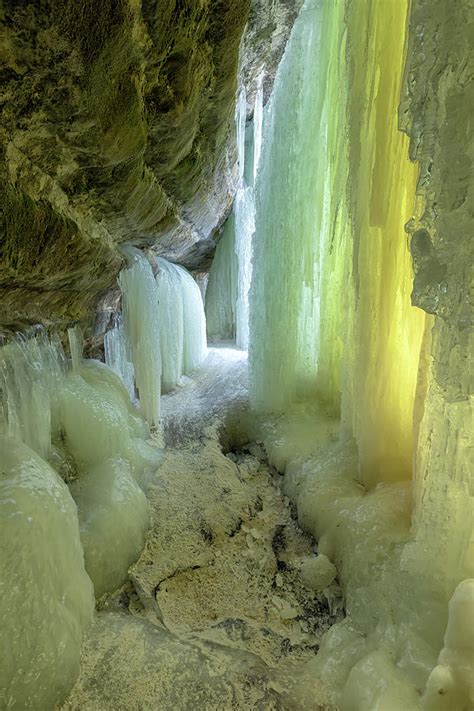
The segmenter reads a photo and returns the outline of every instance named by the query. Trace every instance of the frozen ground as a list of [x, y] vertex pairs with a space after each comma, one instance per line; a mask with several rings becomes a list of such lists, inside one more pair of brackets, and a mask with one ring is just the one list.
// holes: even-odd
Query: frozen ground
[[246, 353], [222, 346], [210, 349], [204, 365], [193, 378], [186, 378], [177, 390], [162, 398], [163, 431], [157, 437], [165, 446], [165, 461], [149, 482], [147, 494], [152, 508], [153, 523], [143, 554], [130, 571], [130, 580], [120, 591], [100, 602], [96, 620], [84, 648], [81, 674], [65, 708], [71, 711], [147, 709], [224, 711], [234, 709], [329, 709], [323, 690], [303, 674], [304, 664], [315, 656], [323, 632], [341, 615], [339, 590], [335, 582], [320, 593], [304, 584], [300, 569], [315, 557], [313, 541], [297, 527], [289, 501], [281, 494], [281, 477], [268, 463], [261, 444], [247, 442], [249, 422]]

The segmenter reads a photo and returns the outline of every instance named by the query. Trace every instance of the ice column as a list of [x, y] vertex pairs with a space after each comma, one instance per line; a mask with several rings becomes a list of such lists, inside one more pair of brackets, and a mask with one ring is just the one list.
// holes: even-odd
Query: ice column
[[[239, 174], [240, 179], [234, 203], [235, 225], [235, 250], [237, 257], [238, 271], [236, 313], [236, 345], [247, 350], [249, 341], [249, 294], [252, 272], [252, 240], [255, 230], [255, 202], [253, 185], [247, 184], [245, 167], [247, 159], [246, 152], [246, 117], [247, 107], [245, 89], [242, 89], [239, 95], [236, 115]], [[263, 107], [263, 98], [262, 79], [258, 83], [255, 102], [251, 153], [252, 163], [249, 179], [252, 184], [257, 172], [261, 149], [262, 137]]]
[[158, 311], [160, 327], [160, 340], [163, 369], [162, 376], [162, 391], [167, 392], [174, 388], [182, 374], [188, 374], [202, 364], [206, 354], [206, 323], [201, 293], [197, 284], [193, 278], [183, 267], [173, 264], [162, 258], [156, 258], [159, 270], [156, 276], [158, 299]]
[[157, 425], [160, 417], [161, 369], [160, 325], [158, 310], [158, 291], [155, 279], [149, 262], [143, 253], [132, 247], [127, 247], [125, 253], [129, 261], [129, 267], [122, 270], [119, 276], [119, 283], [122, 293], [124, 324], [128, 356], [133, 363], [137, 388], [141, 405], [149, 423]]
[[190, 274], [181, 266], [175, 265], [178, 274], [181, 282], [181, 290], [183, 302], [183, 370], [184, 374], [188, 374], [200, 366], [204, 359], [207, 351], [206, 338], [206, 327], [204, 310], [201, 293], [197, 284]]
[[68, 329], [68, 336], [73, 370], [79, 370], [81, 366], [83, 358], [83, 335], [80, 327], [77, 325]]

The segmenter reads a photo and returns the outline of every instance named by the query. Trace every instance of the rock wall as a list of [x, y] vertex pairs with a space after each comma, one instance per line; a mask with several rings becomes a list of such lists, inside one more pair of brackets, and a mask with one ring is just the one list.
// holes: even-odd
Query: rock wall
[[474, 150], [470, 107], [474, 101], [473, 69], [474, 9], [470, 1], [448, 5], [441, 0], [415, 0], [411, 14], [407, 68], [404, 95], [401, 107], [401, 121], [410, 136], [411, 157], [420, 163], [419, 197], [425, 206], [421, 218], [409, 225], [415, 273], [412, 302], [434, 316], [433, 329], [426, 335], [424, 376], [419, 383], [419, 403], [416, 426], [418, 441], [415, 469], [415, 523], [418, 546], [422, 546], [423, 558], [428, 569], [436, 562], [444, 569], [449, 594], [462, 577], [474, 576], [474, 502], [472, 486], [473, 450], [472, 414], [473, 404], [472, 354], [474, 349], [472, 288], [474, 283], [474, 250], [473, 233], [474, 189], [472, 178]]
[[[228, 213], [235, 188], [235, 147], [234, 110], [242, 35], [249, 24], [240, 70], [250, 90], [263, 70], [268, 91], [300, 0], [221, 0], [105, 1], [98, 4], [88, 0], [44, 0], [36, 3], [5, 1], [2, 11], [2, 66], [0, 96], [3, 112], [0, 134], [1, 248], [0, 258], [1, 326], [11, 331], [36, 322], [62, 326], [74, 320], [89, 325], [97, 305], [114, 284], [122, 261], [116, 246], [125, 241], [154, 248], [157, 252], [192, 269], [204, 267], [215, 247], [213, 234]], [[108, 296], [105, 307], [112, 310], [117, 304]]]

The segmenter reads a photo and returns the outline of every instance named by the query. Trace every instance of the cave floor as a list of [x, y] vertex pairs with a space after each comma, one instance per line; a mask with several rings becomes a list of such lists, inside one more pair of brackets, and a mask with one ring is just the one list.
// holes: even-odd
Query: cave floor
[[341, 616], [341, 602], [337, 584], [329, 596], [307, 589], [301, 581], [298, 564], [302, 558], [314, 555], [314, 541], [299, 528], [288, 500], [281, 494], [281, 476], [268, 464], [262, 444], [248, 441], [249, 426], [246, 354], [233, 348], [212, 348], [203, 367], [192, 379], [186, 378], [177, 390], [163, 397], [163, 427], [155, 442], [165, 446], [164, 462], [148, 481], [147, 494], [152, 509], [152, 527], [140, 559], [130, 570], [129, 580], [118, 592], [99, 601], [96, 620], [84, 646], [81, 674], [64, 708], [71, 710], [226, 709], [329, 709], [323, 689], [304, 674], [304, 664], [315, 656], [323, 633]]

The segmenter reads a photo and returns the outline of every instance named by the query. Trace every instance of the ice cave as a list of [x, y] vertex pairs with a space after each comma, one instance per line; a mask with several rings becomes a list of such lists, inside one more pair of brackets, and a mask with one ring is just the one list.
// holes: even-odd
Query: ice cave
[[464, 0], [4, 0], [1, 11], [0, 456], [0, 711], [474, 711], [474, 304], [474, 3]]

